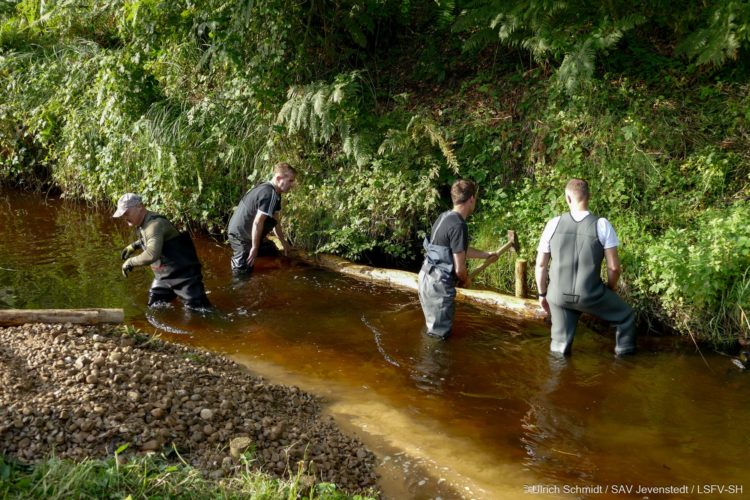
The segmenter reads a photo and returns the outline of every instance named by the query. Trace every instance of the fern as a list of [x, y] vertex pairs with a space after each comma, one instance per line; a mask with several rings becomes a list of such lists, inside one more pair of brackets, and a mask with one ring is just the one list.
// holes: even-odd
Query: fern
[[459, 170], [459, 163], [451, 146], [439, 129], [438, 125], [435, 122], [420, 115], [414, 115], [407, 126], [407, 132], [411, 133], [412, 138], [416, 143], [423, 136], [427, 137], [432, 145], [438, 146], [444, 157], [449, 167], [457, 174]]
[[333, 83], [315, 82], [305, 86], [291, 87], [287, 93], [287, 100], [282, 106], [277, 116], [276, 123], [284, 127], [288, 136], [305, 133], [315, 142], [327, 145], [337, 137], [346, 156], [354, 159], [358, 166], [366, 164], [371, 156], [368, 146], [368, 142], [356, 133], [356, 124], [362, 111], [360, 107], [362, 96], [361, 75], [357, 71], [338, 76]]
[[739, 50], [743, 43], [750, 43], [750, 1], [729, 1], [720, 2], [710, 14], [710, 20], [708, 26], [697, 31], [681, 43], [678, 51], [695, 60], [700, 65], [710, 64], [716, 66], [720, 66], [728, 60], [736, 59]]
[[593, 73], [594, 68], [595, 52], [591, 39], [587, 39], [578, 49], [567, 54], [559, 68], [557, 74], [558, 83], [569, 93], [574, 93], [578, 88], [582, 81], [588, 80]]
[[627, 32], [646, 22], [647, 16], [639, 12], [633, 13], [632, 5], [624, 0], [603, 3], [595, 1], [564, 2], [555, 0], [528, 0], [522, 1], [500, 0], [479, 0], [469, 3], [454, 27], [454, 31], [471, 33], [464, 45], [465, 50], [473, 50], [493, 41], [487, 34], [494, 33], [494, 41], [507, 46], [527, 50], [538, 62], [547, 64], [562, 60], [557, 77], [564, 87], [571, 93], [584, 81], [592, 76], [597, 54], [615, 46]]
[[[378, 150], [379, 155], [389, 154], [394, 155], [402, 154], [407, 151], [413, 151], [418, 149], [421, 142], [426, 138], [432, 146], [437, 146], [454, 175], [459, 173], [460, 165], [451, 145], [437, 124], [432, 120], [418, 114], [413, 116], [404, 130], [389, 129]], [[430, 173], [429, 177], [435, 177], [439, 169]]]

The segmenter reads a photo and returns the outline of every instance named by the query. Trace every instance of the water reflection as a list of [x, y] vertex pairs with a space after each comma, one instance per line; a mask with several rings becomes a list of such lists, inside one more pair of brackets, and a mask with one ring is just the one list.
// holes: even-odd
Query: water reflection
[[[522, 419], [523, 435], [521, 439], [528, 456], [523, 465], [532, 469], [544, 472], [545, 476], [562, 480], [569, 479], [572, 473], [579, 482], [587, 483], [595, 477], [595, 464], [591, 461], [592, 451], [585, 446], [585, 422], [579, 408], [569, 405], [570, 392], [568, 388], [576, 385], [581, 374], [574, 358], [566, 358], [548, 354], [547, 361], [546, 374], [528, 401], [528, 409]], [[561, 477], [559, 471], [567, 471], [566, 475]]]
[[427, 335], [423, 328], [419, 330], [418, 338], [420, 339], [418, 352], [415, 357], [413, 367], [410, 374], [411, 378], [415, 383], [416, 387], [424, 391], [439, 394], [443, 392], [445, 388], [445, 381], [449, 376], [451, 369], [451, 351], [446, 340], [438, 339]]

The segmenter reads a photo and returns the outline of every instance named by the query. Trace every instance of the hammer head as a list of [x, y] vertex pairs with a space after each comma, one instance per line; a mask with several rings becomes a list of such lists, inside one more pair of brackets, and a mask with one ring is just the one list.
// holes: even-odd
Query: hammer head
[[520, 244], [516, 234], [514, 230], [510, 230], [507, 232], [508, 242], [512, 244], [511, 245], [512, 250], [517, 253], [520, 249]]

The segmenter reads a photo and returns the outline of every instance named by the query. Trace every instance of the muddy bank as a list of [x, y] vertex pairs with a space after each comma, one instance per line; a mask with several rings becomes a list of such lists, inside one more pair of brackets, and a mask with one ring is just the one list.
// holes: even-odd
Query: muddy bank
[[297, 470], [301, 460], [318, 481], [333, 482], [351, 491], [376, 486], [375, 456], [358, 441], [341, 433], [329, 417], [322, 417], [318, 400], [295, 387], [276, 386], [249, 374], [242, 366], [221, 356], [128, 332], [121, 328], [34, 324], [0, 329], [0, 453], [31, 463], [47, 457], [53, 449], [58, 458], [106, 458], [123, 444], [130, 443], [123, 455], [148, 452], [169, 452], [173, 445], [184, 459], [214, 479], [232, 474], [240, 463], [230, 455], [230, 440], [248, 436], [254, 445], [254, 463], [262, 470], [281, 478]]

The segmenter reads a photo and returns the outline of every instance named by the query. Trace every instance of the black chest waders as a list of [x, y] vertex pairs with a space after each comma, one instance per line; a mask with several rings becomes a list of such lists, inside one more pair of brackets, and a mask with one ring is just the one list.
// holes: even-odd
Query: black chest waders
[[[248, 265], [247, 261], [252, 245], [251, 240], [242, 237], [230, 232], [228, 236], [228, 240], [232, 251], [231, 266], [233, 277], [241, 279], [248, 278], [253, 270], [253, 266]], [[273, 217], [267, 215], [264, 220], [261, 233], [260, 246], [256, 257], [274, 257], [280, 254], [278, 249], [274, 243], [266, 238], [277, 225], [278, 221]], [[240, 203], [244, 203], [241, 199]]]
[[[432, 244], [426, 237], [423, 244], [426, 253], [424, 262], [419, 274], [419, 297], [426, 323], [427, 333], [432, 336], [444, 338], [450, 335], [455, 311], [455, 300], [457, 279], [454, 267], [453, 254], [450, 247]], [[448, 213], [444, 213], [438, 222], [434, 233], [438, 232], [440, 227], [447, 217]]]
[[598, 216], [590, 214], [577, 223], [569, 213], [563, 215], [550, 241], [551, 262], [547, 298], [550, 308], [552, 327], [550, 351], [561, 354], [570, 354], [580, 313], [589, 313], [613, 324], [617, 327], [615, 353], [619, 355], [631, 353], [635, 350], [634, 316], [631, 308], [616, 293], [605, 286], [601, 278], [601, 265], [604, 259], [604, 249], [598, 238], [597, 229]]
[[168, 302], [179, 296], [189, 308], [210, 308], [211, 304], [207, 298], [202, 280], [201, 265], [191, 238], [188, 233], [180, 233], [176, 236], [163, 242], [161, 257], [150, 266], [155, 276], [149, 291], [149, 306], [159, 302]]

